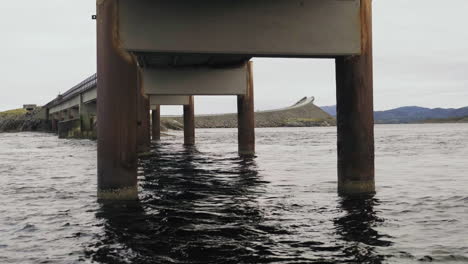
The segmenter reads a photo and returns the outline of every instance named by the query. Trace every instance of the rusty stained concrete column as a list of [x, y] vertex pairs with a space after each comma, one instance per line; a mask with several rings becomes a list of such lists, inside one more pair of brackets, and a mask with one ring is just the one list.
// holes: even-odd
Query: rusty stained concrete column
[[93, 133], [93, 116], [96, 116], [96, 104], [95, 102], [91, 102], [85, 103], [84, 102], [83, 94], [80, 94], [79, 116], [81, 121], [81, 133], [87, 137]]
[[189, 100], [189, 104], [183, 106], [184, 131], [184, 145], [189, 146], [191, 146], [195, 144], [195, 124], [194, 103], [194, 97], [190, 96]]
[[159, 141], [160, 139], [161, 132], [160, 119], [160, 106], [158, 105], [157, 104], [156, 109], [152, 110], [152, 140], [155, 141]]
[[361, 0], [361, 55], [336, 58], [336, 87], [337, 105], [338, 153], [338, 192], [343, 195], [366, 194], [370, 194], [375, 193], [374, 166], [374, 129], [373, 106], [373, 68], [372, 45], [372, 0]]
[[250, 157], [255, 155], [255, 126], [254, 103], [254, 94], [253, 71], [253, 64], [250, 60], [247, 64], [248, 73], [247, 86], [247, 90], [245, 95], [238, 95], [237, 99], [238, 117], [238, 151], [240, 156]]
[[117, 30], [118, 0], [97, 0], [97, 58], [98, 94], [99, 100], [97, 111], [99, 123], [98, 130], [98, 200], [134, 200], [138, 198], [137, 183], [137, 100], [138, 71], [135, 58], [130, 54], [122, 49], [118, 41]]
[[141, 74], [139, 71], [138, 78], [138, 100], [137, 98], [138, 117], [137, 126], [138, 124], [137, 139], [137, 148], [139, 153], [149, 152], [150, 148], [151, 141], [150, 126], [150, 102], [148, 96], [145, 95], [143, 88]]

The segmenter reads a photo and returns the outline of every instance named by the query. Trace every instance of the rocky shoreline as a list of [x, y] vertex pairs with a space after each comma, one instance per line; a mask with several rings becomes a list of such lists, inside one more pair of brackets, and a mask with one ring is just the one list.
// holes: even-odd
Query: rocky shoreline
[[48, 131], [48, 125], [45, 119], [46, 118], [42, 118], [43, 112], [41, 108], [38, 108], [30, 112], [22, 109], [19, 109], [3, 112], [0, 113], [0, 132], [12, 132], [35, 131]]

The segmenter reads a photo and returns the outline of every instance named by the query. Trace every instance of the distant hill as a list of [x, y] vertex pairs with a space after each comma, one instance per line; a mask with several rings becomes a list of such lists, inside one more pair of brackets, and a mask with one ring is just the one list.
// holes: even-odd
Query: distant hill
[[330, 115], [334, 117], [336, 117], [336, 105], [332, 105], [334, 106], [321, 106], [320, 108], [326, 112]]
[[[402, 107], [384, 111], [377, 111], [374, 113], [375, 123], [413, 123], [428, 120], [457, 119], [457, 118], [468, 117], [468, 107], [458, 108], [459, 109], [450, 108], [446, 109], [442, 108], [427, 108], [415, 106], [405, 106], [407, 107]], [[336, 106], [326, 106], [321, 108], [332, 116], [336, 116]]]

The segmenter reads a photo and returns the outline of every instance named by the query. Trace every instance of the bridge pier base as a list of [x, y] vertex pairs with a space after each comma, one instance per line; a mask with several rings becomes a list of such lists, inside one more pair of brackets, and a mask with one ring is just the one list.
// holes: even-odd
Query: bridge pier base
[[247, 157], [255, 155], [255, 128], [254, 105], [253, 68], [253, 63], [248, 61], [248, 83], [246, 93], [243, 95], [237, 95], [238, 121], [238, 149], [239, 155]]
[[138, 198], [137, 183], [137, 100], [138, 93], [137, 86], [138, 80], [137, 76], [138, 72], [135, 58], [127, 52], [121, 49], [114, 35], [117, 21], [116, 16], [118, 12], [116, 0], [97, 1], [97, 60], [98, 92], [99, 100], [97, 108], [99, 125], [98, 132], [98, 199], [103, 200], [134, 200]]
[[152, 115], [151, 113], [152, 119], [152, 140], [155, 141], [159, 141], [160, 139], [161, 132], [160, 121], [160, 107], [158, 104], [154, 110], [152, 110]]
[[345, 195], [375, 193], [374, 168], [374, 129], [373, 106], [373, 75], [371, 5], [371, 0], [361, 0], [361, 13], [362, 35], [361, 33], [362, 51], [360, 56], [340, 57], [336, 59], [336, 88], [337, 104], [338, 154], [338, 193]]
[[194, 100], [193, 96], [189, 96], [189, 104], [183, 106], [184, 131], [184, 145], [189, 146], [191, 146], [195, 144], [195, 123], [194, 104]]

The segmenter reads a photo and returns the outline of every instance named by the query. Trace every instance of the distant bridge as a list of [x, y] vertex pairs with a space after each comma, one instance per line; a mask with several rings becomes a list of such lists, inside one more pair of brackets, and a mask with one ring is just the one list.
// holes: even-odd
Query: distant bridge
[[51, 122], [52, 131], [57, 131], [60, 137], [87, 137], [96, 138], [96, 132], [93, 125], [97, 114], [97, 75], [94, 74], [76, 85], [47, 104], [45, 106], [48, 118]]

